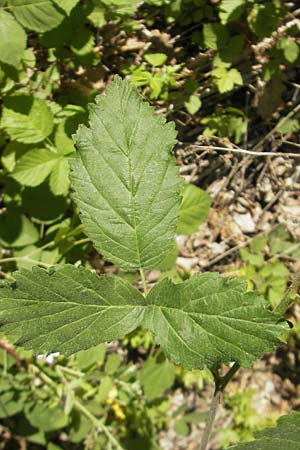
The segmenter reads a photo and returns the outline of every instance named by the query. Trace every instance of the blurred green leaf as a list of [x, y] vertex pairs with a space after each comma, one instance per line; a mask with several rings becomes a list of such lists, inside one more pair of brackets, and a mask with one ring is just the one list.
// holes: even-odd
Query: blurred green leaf
[[207, 216], [210, 208], [211, 202], [211, 198], [206, 192], [199, 188], [191, 184], [186, 184], [183, 191], [182, 196], [182, 202], [180, 207], [179, 216], [177, 227], [177, 233], [186, 235], [191, 234], [197, 231], [201, 223], [203, 223]]
[[19, 64], [24, 53], [26, 46], [27, 37], [25, 32], [12, 15], [7, 12], [3, 10], [0, 10], [0, 62], [17, 67]]
[[14, 139], [20, 142], [27, 144], [37, 143], [42, 141], [49, 136], [53, 129], [53, 116], [45, 100], [30, 95], [20, 94], [5, 97], [4, 101], [3, 114], [1, 122], [1, 127]]

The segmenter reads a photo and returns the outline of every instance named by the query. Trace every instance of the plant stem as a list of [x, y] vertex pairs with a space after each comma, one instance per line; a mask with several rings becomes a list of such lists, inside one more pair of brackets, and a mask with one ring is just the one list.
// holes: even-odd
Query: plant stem
[[223, 377], [219, 377], [219, 370], [214, 373], [215, 387], [214, 395], [211, 404], [205, 428], [202, 437], [199, 450], [206, 450], [208, 445], [209, 440], [213, 427], [214, 422], [219, 404], [222, 397], [223, 392], [225, 388], [234, 375], [238, 370], [240, 366], [236, 361]]
[[87, 409], [77, 400], [75, 400], [74, 405], [77, 409], [81, 411], [95, 426], [98, 430], [104, 433], [108, 439], [114, 446], [117, 450], [124, 450], [123, 448], [115, 438], [110, 432], [108, 428], [103, 424]]
[[147, 295], [148, 291], [145, 275], [144, 270], [141, 268], [139, 269], [142, 283], [144, 294]]
[[201, 441], [200, 448], [200, 450], [206, 450], [208, 443], [212, 430], [218, 406], [221, 399], [222, 393], [220, 389], [219, 391], [216, 387], [213, 399], [211, 403], [211, 404], [208, 417], [206, 424]]

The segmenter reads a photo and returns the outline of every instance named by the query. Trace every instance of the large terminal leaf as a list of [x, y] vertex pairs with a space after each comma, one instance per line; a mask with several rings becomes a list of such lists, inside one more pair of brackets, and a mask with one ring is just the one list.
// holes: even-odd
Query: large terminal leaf
[[300, 450], [300, 413], [295, 411], [287, 415], [280, 417], [277, 423], [277, 426], [273, 428], [268, 428], [255, 433], [255, 440], [249, 442], [245, 442], [232, 446], [226, 450]]
[[24, 269], [15, 273], [16, 283], [6, 283], [0, 289], [0, 323], [4, 325], [2, 331], [15, 338], [17, 343], [25, 348], [32, 349], [37, 352], [44, 353], [59, 351], [65, 354], [70, 354], [96, 345], [103, 342], [120, 338], [134, 329], [140, 324], [144, 302], [144, 298], [141, 293], [119, 277], [107, 276], [99, 277], [87, 269], [78, 269], [70, 264], [49, 271], [36, 267], [31, 270]]
[[215, 273], [197, 274], [184, 283], [174, 285], [169, 279], [165, 279], [154, 287], [147, 298], [147, 309], [145, 317], [145, 326], [153, 332], [157, 341], [167, 356], [176, 363], [190, 369], [207, 367], [212, 368], [222, 363], [228, 364], [232, 361], [236, 361], [245, 367], [250, 367], [255, 360], [265, 352], [273, 349], [280, 341], [280, 336], [285, 328], [285, 324], [277, 323], [279, 317], [268, 310], [264, 299], [255, 292], [246, 292], [245, 282], [238, 280], [226, 280], [221, 278]]
[[155, 114], [149, 104], [140, 98], [135, 88], [117, 76], [104, 95], [98, 96], [95, 104], [90, 105], [90, 128], [81, 125], [74, 140], [78, 149], [77, 159], [71, 161], [71, 184], [74, 190], [73, 197], [79, 208], [86, 232], [93, 241], [97, 249], [109, 260], [128, 270], [136, 270], [140, 268], [155, 268], [166, 256], [173, 245], [180, 202], [181, 182], [172, 152], [176, 134], [173, 123], [166, 123], [163, 117]]

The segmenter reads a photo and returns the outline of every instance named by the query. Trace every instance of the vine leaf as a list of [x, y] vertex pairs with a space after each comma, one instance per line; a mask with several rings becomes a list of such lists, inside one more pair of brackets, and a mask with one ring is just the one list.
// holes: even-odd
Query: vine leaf
[[275, 345], [280, 342], [280, 336], [286, 328], [285, 323], [278, 323], [279, 316], [269, 311], [263, 298], [254, 292], [246, 292], [244, 282], [240, 280], [227, 280], [219, 278], [216, 273], [197, 274], [184, 283], [174, 285], [170, 279], [164, 279], [153, 288], [147, 298], [147, 309], [145, 315], [145, 326], [152, 331], [167, 357], [179, 364], [189, 369], [208, 367], [212, 368], [222, 363], [226, 364], [236, 360], [241, 366], [251, 367], [252, 363], [266, 351], [271, 351]]
[[154, 287], [145, 300], [142, 294], [128, 283], [115, 276], [98, 276], [86, 269], [78, 269], [71, 265], [46, 270], [36, 267], [31, 270], [24, 269], [14, 274], [16, 282], [12, 284], [5, 282], [0, 291], [0, 322], [3, 326], [3, 332], [14, 338], [17, 344], [41, 353], [57, 351], [68, 354], [89, 348], [103, 342], [120, 338], [140, 326], [150, 329], [165, 353], [170, 359], [188, 369], [208, 367], [212, 368], [221, 363], [236, 361], [248, 368], [262, 353], [273, 349], [274, 345], [280, 342], [280, 336], [286, 328], [284, 324], [278, 323], [278, 315], [269, 311], [261, 297], [253, 292], [246, 292], [244, 282], [237, 280], [223, 280], [214, 273], [197, 275], [183, 283], [175, 285], [167, 278]]
[[105, 95], [98, 96], [95, 104], [90, 105], [90, 127], [80, 126], [74, 139], [78, 149], [77, 158], [71, 161], [71, 184], [74, 191], [73, 197], [81, 213], [81, 218], [87, 234], [104, 257], [127, 270], [136, 270], [140, 268], [155, 268], [168, 254], [173, 244], [176, 231], [176, 225], [180, 202], [180, 193], [182, 182], [179, 177], [172, 151], [176, 135], [173, 123], [166, 123], [162, 116], [154, 114], [153, 110], [138, 94], [136, 88], [116, 76]]
[[283, 450], [300, 450], [300, 413], [295, 411], [287, 415], [283, 416], [278, 419], [276, 428], [268, 428], [258, 432], [254, 433], [256, 439], [254, 441], [241, 443], [230, 447], [226, 450]]
[[0, 289], [0, 322], [3, 326], [3, 331], [16, 339], [17, 344], [40, 353], [59, 351], [67, 355], [82, 350], [89, 348], [103, 342], [120, 338], [139, 326], [143, 312], [144, 298], [141, 293], [119, 277], [98, 276], [87, 269], [78, 269], [70, 264], [49, 271], [36, 267], [31, 270], [23, 269], [14, 274], [16, 280], [14, 284], [5, 283]]

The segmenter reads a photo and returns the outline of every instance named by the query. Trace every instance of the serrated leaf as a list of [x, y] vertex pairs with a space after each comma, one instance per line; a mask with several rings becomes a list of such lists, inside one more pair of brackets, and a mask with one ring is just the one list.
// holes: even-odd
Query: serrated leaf
[[278, 419], [276, 428], [268, 428], [258, 432], [254, 433], [255, 437], [255, 440], [251, 442], [244, 442], [230, 447], [226, 450], [284, 450], [300, 450], [300, 413], [295, 411], [294, 411], [288, 415], [283, 416]]
[[63, 20], [65, 16], [59, 8], [58, 9], [52, 0], [8, 0], [8, 4], [10, 9], [13, 13], [18, 21], [26, 28], [38, 32], [46, 32], [58, 26]]
[[213, 273], [198, 275], [183, 283], [175, 285], [169, 280], [165, 279], [153, 288], [145, 301], [141, 293], [122, 278], [105, 276], [99, 277], [86, 269], [78, 269], [73, 266], [67, 265], [47, 271], [38, 267], [31, 270], [22, 269], [14, 274], [16, 282], [12, 284], [6, 281], [0, 290], [0, 320], [3, 332], [12, 337], [20, 345], [40, 353], [58, 351], [69, 354], [92, 347], [106, 341], [120, 338], [142, 325], [152, 331], [167, 357], [189, 369], [208, 367], [211, 368], [221, 363], [227, 364], [231, 361], [236, 361], [248, 368], [263, 352], [271, 350], [280, 340], [280, 336], [286, 328], [282, 323], [277, 323], [279, 316], [266, 309], [266, 303], [257, 293], [245, 291], [245, 283], [238, 280], [223, 280]]
[[0, 62], [17, 67], [21, 60], [25, 50], [26, 46], [26, 34], [24, 30], [18, 23], [11, 14], [5, 11], [0, 10]]
[[227, 364], [231, 361], [236, 361], [245, 367], [250, 367], [257, 358], [280, 342], [280, 337], [286, 325], [276, 323], [278, 316], [268, 310], [265, 300], [254, 292], [245, 292], [245, 283], [239, 280], [227, 280], [219, 278], [216, 273], [207, 273], [194, 276], [186, 282], [174, 285], [169, 279], [164, 279], [151, 290], [147, 298], [147, 308], [145, 314], [145, 326], [152, 331], [167, 357], [179, 364], [189, 369], [209, 367], [210, 368], [221, 363]]
[[51, 173], [56, 166], [59, 155], [50, 150], [46, 149], [32, 149], [26, 153], [18, 160], [14, 169], [11, 175], [21, 184], [32, 187], [40, 185]]
[[19, 94], [15, 95], [9, 96], [4, 99], [3, 115], [1, 123], [1, 127], [14, 139], [25, 144], [37, 143], [43, 141], [53, 131], [53, 116], [45, 100], [25, 94]]
[[177, 233], [185, 235], [191, 234], [197, 231], [200, 224], [204, 222], [208, 214], [211, 203], [211, 198], [206, 192], [199, 188], [191, 184], [187, 184], [184, 188], [182, 201], [180, 209], [179, 218], [177, 226]]
[[3, 326], [3, 332], [18, 338], [17, 343], [40, 353], [49, 353], [55, 351], [59, 351], [65, 354], [69, 354], [92, 347], [106, 341], [120, 338], [134, 329], [140, 324], [143, 310], [144, 300], [142, 294], [125, 281], [117, 277], [98, 276], [87, 269], [78, 269], [70, 265], [66, 265], [49, 271], [36, 267], [31, 270], [22, 269], [14, 274], [16, 284], [6, 284], [0, 288], [0, 322]]
[[103, 96], [97, 96], [96, 104], [90, 105], [90, 128], [81, 125], [76, 135], [75, 142], [79, 150], [76, 159], [71, 160], [71, 182], [74, 192], [73, 196], [79, 208], [86, 232], [93, 241], [97, 249], [109, 260], [128, 270], [135, 270], [141, 268], [154, 268], [165, 258], [173, 244], [180, 199], [181, 184], [173, 155], [171, 153], [176, 134], [172, 123], [165, 123], [165, 119], [153, 113], [152, 108], [138, 96], [136, 88], [117, 77]]

